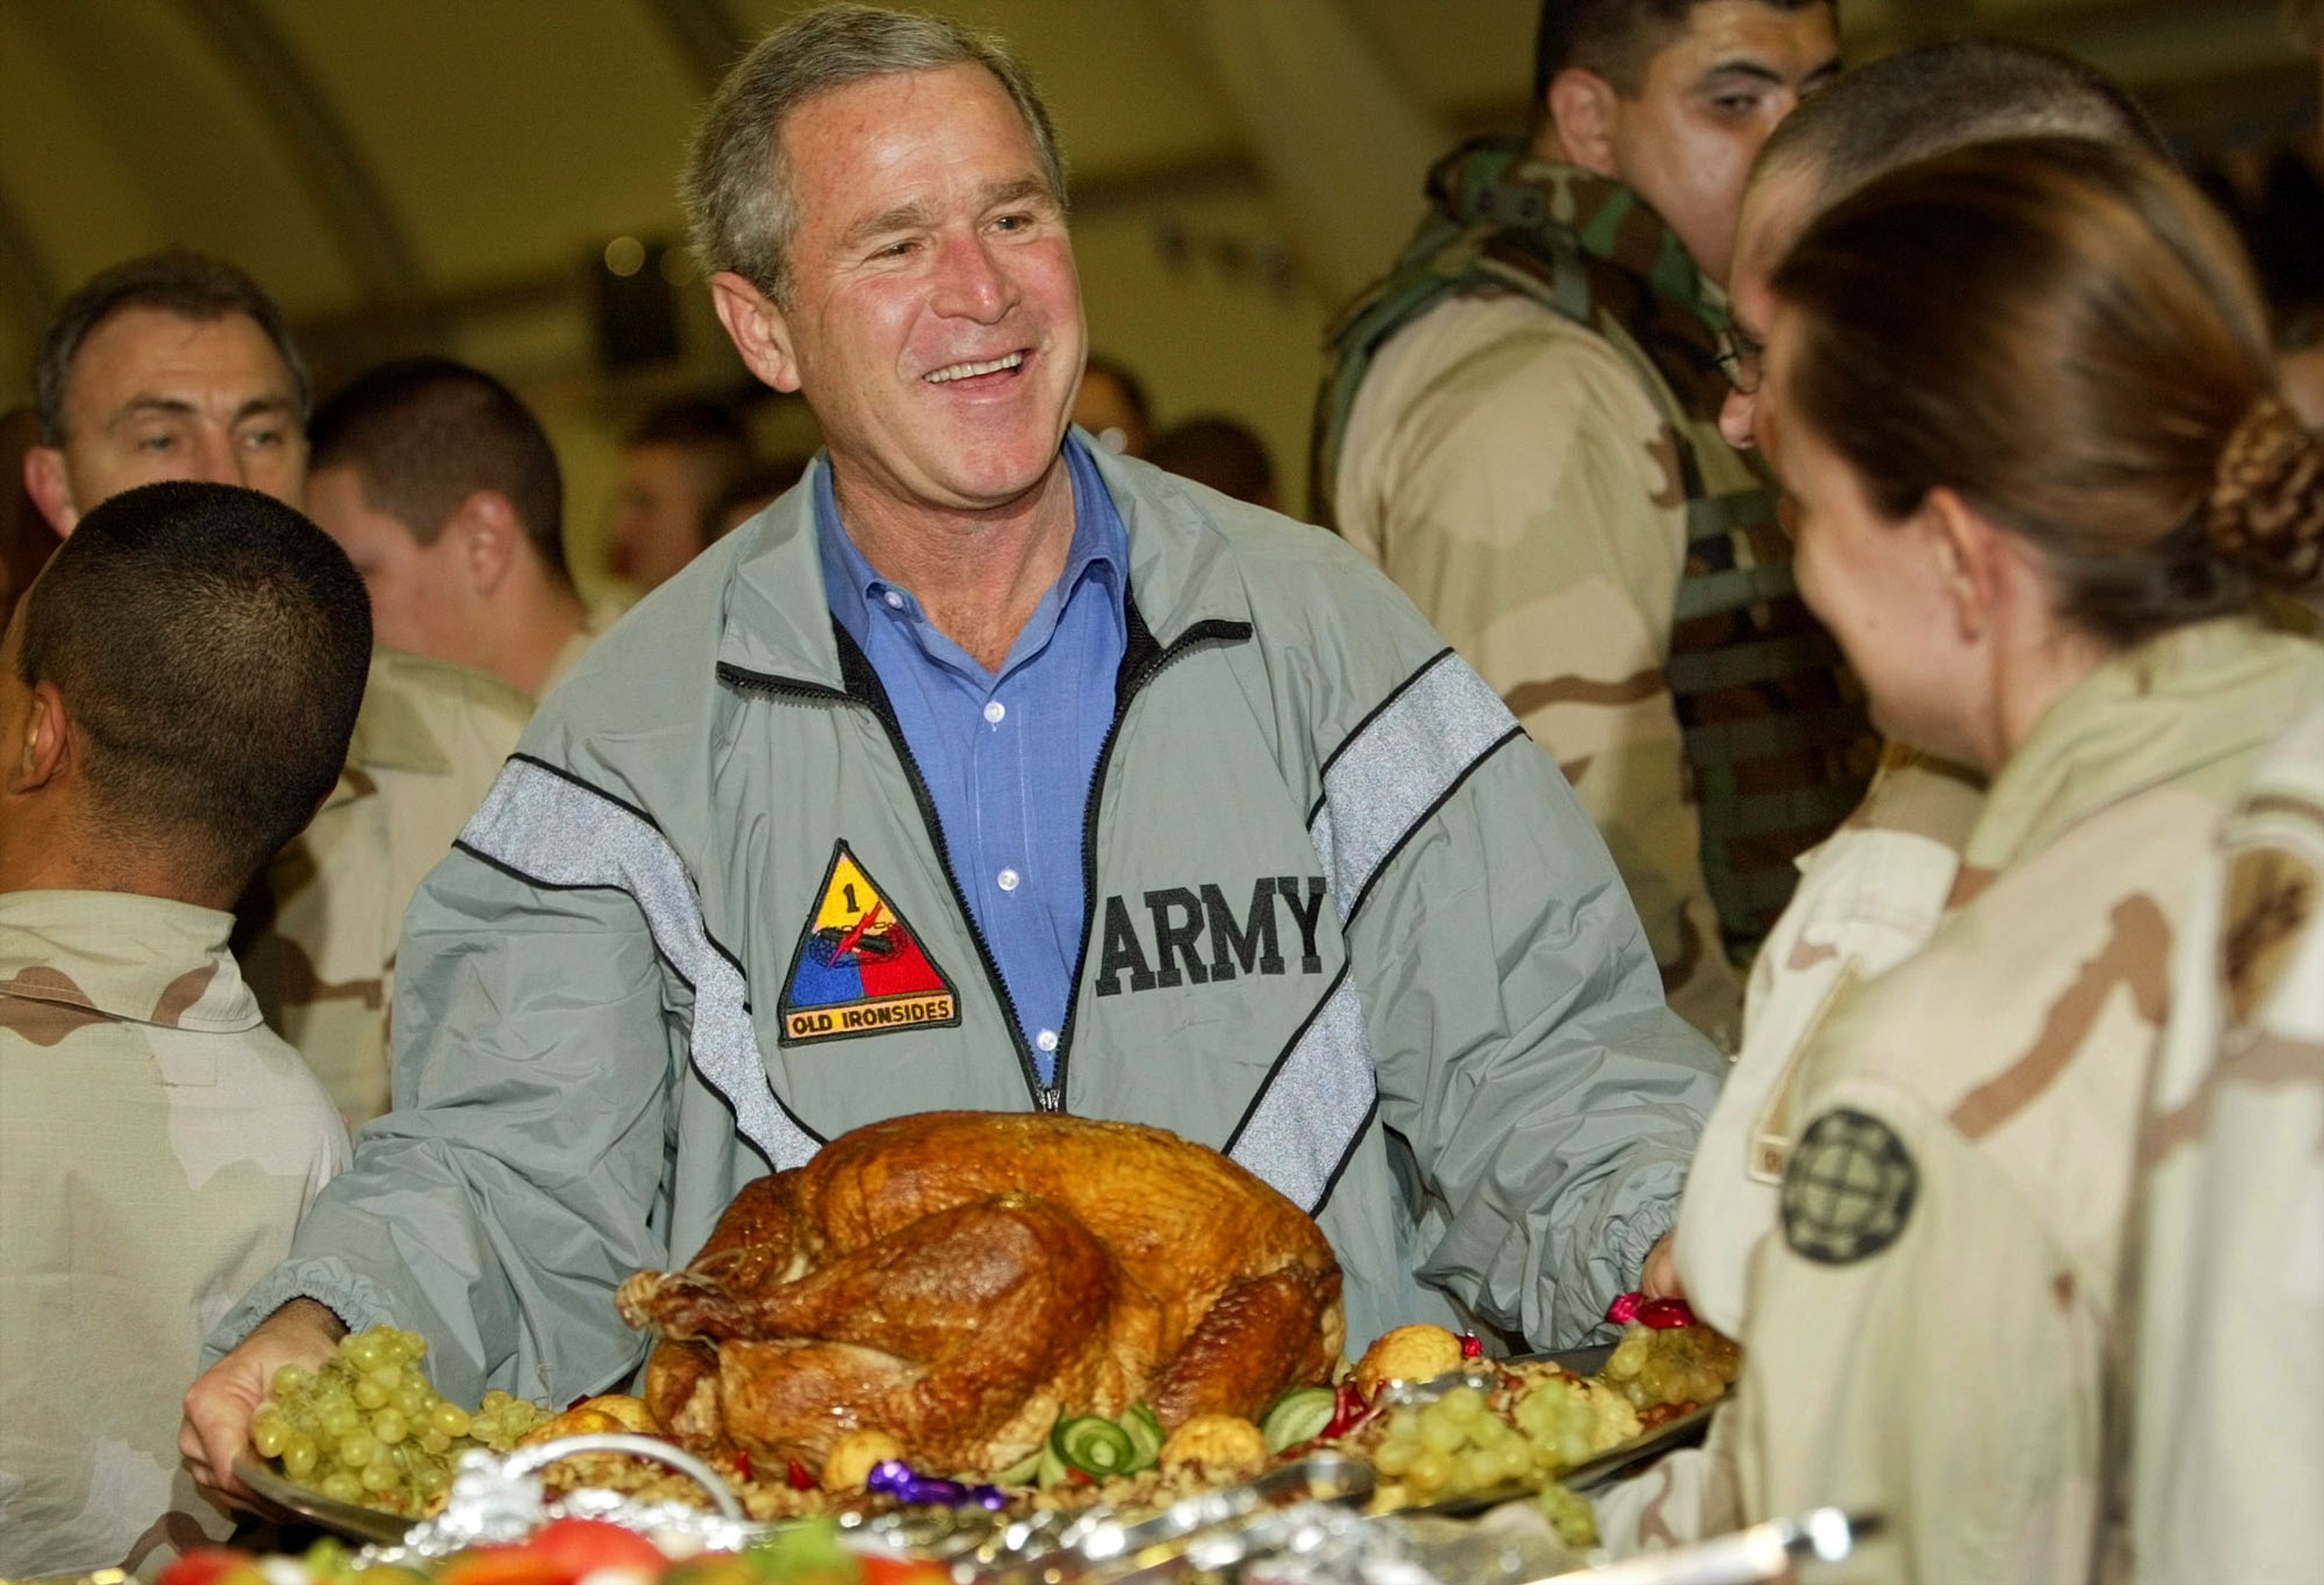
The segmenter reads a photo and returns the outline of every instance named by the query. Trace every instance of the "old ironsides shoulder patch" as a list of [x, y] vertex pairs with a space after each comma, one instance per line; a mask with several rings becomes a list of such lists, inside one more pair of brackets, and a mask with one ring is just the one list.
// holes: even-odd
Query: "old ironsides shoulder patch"
[[1900, 1137], [1881, 1120], [1847, 1108], [1820, 1115], [1808, 1128], [1791, 1154], [1781, 1189], [1781, 1212], [1786, 1242], [1803, 1258], [1823, 1264], [1844, 1266], [1873, 1256], [1895, 1242], [1906, 1224], [1917, 1193], [1917, 1170]]
[[908, 924], [842, 840], [835, 844], [834, 855], [796, 948], [779, 1003], [780, 1045], [791, 1046], [926, 1027], [956, 1026], [961, 1017], [954, 986], [931, 958]]

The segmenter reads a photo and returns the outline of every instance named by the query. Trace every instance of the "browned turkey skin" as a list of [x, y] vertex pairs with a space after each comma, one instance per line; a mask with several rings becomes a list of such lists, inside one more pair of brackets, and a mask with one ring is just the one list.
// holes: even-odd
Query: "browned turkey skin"
[[1219, 1154], [1157, 1129], [1055, 1115], [933, 1113], [888, 1120], [834, 1139], [806, 1166], [746, 1185], [686, 1271], [633, 1275], [617, 1296], [625, 1321], [660, 1334], [647, 1369], [645, 1397], [662, 1424], [693, 1451], [819, 1466], [842, 1434], [869, 1426], [892, 1434], [916, 1466], [934, 1473], [1004, 1469], [1034, 1451], [1060, 1413], [1113, 1415], [1143, 1399], [1168, 1428], [1203, 1412], [1254, 1415], [1288, 1385], [1327, 1381], [1345, 1340], [1337, 1263], [1314, 1222], [1274, 1190]]

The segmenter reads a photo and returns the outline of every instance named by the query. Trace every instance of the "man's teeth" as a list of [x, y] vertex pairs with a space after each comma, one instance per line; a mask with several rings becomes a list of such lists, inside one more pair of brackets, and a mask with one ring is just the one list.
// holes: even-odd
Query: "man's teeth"
[[1001, 357], [987, 361], [961, 363], [935, 371], [925, 377], [929, 382], [945, 382], [1015, 368], [1022, 364], [1025, 355], [1021, 352], [1014, 352]]

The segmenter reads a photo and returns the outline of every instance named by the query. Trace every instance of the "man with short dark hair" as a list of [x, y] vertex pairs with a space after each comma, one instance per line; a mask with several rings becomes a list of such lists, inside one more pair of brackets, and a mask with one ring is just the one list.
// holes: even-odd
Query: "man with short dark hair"
[[337, 779], [365, 685], [369, 645], [362, 585], [342, 553], [290, 508], [255, 492], [209, 484], [161, 483], [117, 493], [81, 516], [0, 638], [0, 1574], [16, 1577], [140, 1567], [227, 1529], [180, 1469], [174, 1443], [179, 1395], [217, 1309], [287, 1251], [296, 1219], [347, 1158], [346, 1131], [294, 1050], [269, 1032], [226, 945], [233, 905], [254, 873], [302, 827]]
[[323, 405], [310, 427], [309, 507], [318, 523], [347, 550], [370, 591], [374, 631], [383, 644], [487, 671], [537, 698], [568, 669], [605, 623], [583, 606], [567, 570], [562, 537], [563, 485], [554, 449], [537, 419], [515, 394], [490, 374], [447, 359], [425, 355], [389, 364], [364, 373]]
[[[1777, 1231], [1779, 1190], [1802, 1119], [1793, 1105], [1802, 1049], [1844, 986], [1872, 981], [1920, 951], [1953, 901], [1964, 847], [1984, 806], [1984, 778], [1900, 741], [1888, 743], [1879, 771], [1857, 810], [1803, 865], [1800, 884], [1751, 972], [1746, 1035], [1699, 1147], [1683, 1203], [1674, 1252], [1683, 1293], [1704, 1322], [1742, 1337], [1750, 1316], [1754, 1253]], [[1767, 278], [1814, 217], [1878, 175], [1956, 148], [2016, 135], [2073, 134], [2163, 154], [2160, 135], [2125, 90], [2080, 60], [2024, 43], [1967, 39], [1916, 47], [1854, 70], [1805, 104], [1770, 136], [1755, 163], [1736, 238], [1723, 430], [1738, 447], [1755, 444], [1758, 338], [1773, 302]], [[1731, 1420], [1703, 1451], [1667, 1458], [1642, 1477], [1600, 1494], [1597, 1507], [1609, 1544], [1623, 1548], [1643, 1529], [1660, 1536], [1711, 1534], [1739, 1525], [1750, 1487], [1738, 1476], [1738, 1443]], [[1849, 1405], [1868, 1431], [1899, 1410], [1899, 1402]]]
[[308, 1219], [292, 1256], [220, 1322], [225, 1356], [188, 1394], [184, 1451], [223, 1478], [274, 1367], [327, 1355], [340, 1329], [389, 1318], [423, 1332], [438, 1387], [466, 1396], [493, 1383], [564, 1401], [631, 1377], [645, 1351], [611, 1302], [632, 1271], [684, 1263], [741, 1188], [846, 1131], [910, 1110], [1062, 1111], [1158, 1125], [1226, 1153], [1314, 1216], [1336, 1253], [1351, 1346], [1405, 1321], [1471, 1315], [1553, 1346], [1591, 1335], [1667, 1224], [1718, 1056], [1665, 1006], [1642, 932], [1589, 822], [1502, 705], [1388, 583], [1333, 539], [1100, 449], [1068, 423], [1084, 335], [1055, 136], [1021, 66], [997, 43], [936, 17], [843, 5], [804, 14], [761, 42], [714, 97], [688, 170], [698, 257], [736, 350], [766, 384], [806, 392], [828, 444], [806, 481], [650, 598], [584, 658], [410, 911], [399, 964], [397, 1110], [365, 1129], [357, 1166]]
[[1840, 71], [1831, 0], [1542, 0], [1530, 142], [1473, 141], [1440, 162], [1429, 179], [1430, 212], [1396, 267], [1335, 327], [1318, 403], [1313, 487], [1325, 521], [1390, 574], [1559, 762], [1606, 838], [1646, 928], [1674, 1008], [1730, 1050], [1739, 1035], [1740, 972], [1790, 895], [1794, 858], [1825, 836], [1858, 797], [1877, 749], [1836, 647], [1798, 599], [1766, 480], [1717, 433], [1724, 278], [1743, 181], [1758, 145], [1794, 106]]
[[[1891, 742], [1872, 788], [1848, 823], [1803, 864], [1803, 879], [1751, 979], [1748, 1032], [1703, 1138], [1683, 1208], [1674, 1252], [1690, 1299], [1710, 1323], [1738, 1333], [1744, 1318], [1747, 1255], [1774, 1223], [1777, 1187], [1795, 1123], [1787, 1101], [1794, 1052], [1843, 978], [1871, 979], [1919, 948], [1944, 908], [1983, 796], [1983, 778], [1904, 742]], [[1720, 424], [1736, 446], [1754, 445], [1757, 334], [1773, 305], [1767, 281], [1775, 266], [1812, 218], [1877, 175], [1955, 148], [2011, 136], [2077, 135], [2163, 153], [2161, 137], [2125, 90], [2078, 60], [2020, 42], [1965, 39], [1922, 46], [1860, 68], [1811, 100], [1775, 131], [1758, 157], [1745, 197], [1732, 284], [1731, 379]]]
[[[478, 804], [530, 714], [530, 699], [496, 679], [457, 665], [377, 648], [345, 770], [320, 814], [266, 870], [244, 903], [236, 951], [272, 1025], [298, 1046], [352, 1122], [386, 1110], [388, 1003], [402, 912], [417, 885]], [[25, 457], [25, 485], [59, 534], [69, 534], [80, 515], [120, 490], [162, 478], [243, 484], [299, 508], [304, 504], [309, 387], [304, 367], [272, 302], [250, 277], [221, 261], [171, 252], [127, 261], [93, 277], [61, 307], [41, 346], [35, 381], [44, 441]]]
[[665, 402], [647, 412], [627, 435], [622, 451], [612, 539], [613, 571], [649, 593], [694, 559], [712, 539], [708, 527], [715, 510], [755, 464], [749, 431], [731, 403], [693, 396]]
[[1920, 46], [1860, 69], [1809, 101], [1770, 134], [1753, 163], [1738, 211], [1729, 281], [1727, 360], [1730, 387], [1720, 413], [1720, 430], [1736, 447], [1753, 447], [1758, 357], [1772, 305], [1768, 281], [1784, 254], [1815, 217], [1881, 173], [1959, 148], [2010, 137], [2067, 134], [2139, 148], [2168, 161], [2170, 153], [2159, 129], [2127, 91], [2084, 61], [2037, 46], [2011, 41], [1964, 39]]

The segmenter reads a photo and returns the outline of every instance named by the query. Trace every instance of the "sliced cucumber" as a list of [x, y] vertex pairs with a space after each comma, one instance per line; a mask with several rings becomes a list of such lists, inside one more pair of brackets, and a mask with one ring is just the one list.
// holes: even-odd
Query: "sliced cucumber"
[[1069, 1474], [1069, 1468], [1051, 1439], [1045, 1439], [1038, 1452], [1035, 1455], [1036, 1462], [1035, 1485], [1047, 1491], [1065, 1483]]
[[1003, 1487], [1020, 1487], [1035, 1484], [1047, 1444], [1045, 1440], [1043, 1448], [1027, 1455], [1016, 1463], [992, 1474], [990, 1479], [992, 1484]]
[[1155, 1466], [1167, 1435], [1154, 1410], [1143, 1401], [1131, 1405], [1117, 1422], [1133, 1443], [1133, 1460], [1124, 1473], [1133, 1473]]
[[1268, 1451], [1274, 1455], [1320, 1435], [1334, 1418], [1337, 1397], [1331, 1387], [1304, 1387], [1288, 1389], [1266, 1411], [1259, 1424]]
[[1093, 1415], [1062, 1420], [1052, 1434], [1050, 1444], [1068, 1465], [1099, 1480], [1127, 1472], [1135, 1460], [1135, 1447], [1129, 1433], [1114, 1422]]

